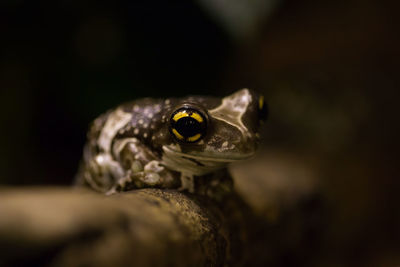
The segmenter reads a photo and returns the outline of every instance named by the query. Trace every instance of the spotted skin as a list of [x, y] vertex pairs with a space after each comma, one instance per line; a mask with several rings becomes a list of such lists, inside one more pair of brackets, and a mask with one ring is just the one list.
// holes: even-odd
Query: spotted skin
[[[243, 89], [223, 98], [200, 96], [190, 96], [182, 98], [155, 99], [149, 98], [140, 99], [120, 105], [116, 109], [108, 111], [93, 122], [88, 133], [88, 140], [85, 146], [83, 160], [77, 175], [77, 184], [86, 185], [98, 191], [110, 194], [117, 192], [146, 187], [173, 188], [196, 193], [196, 178], [215, 174], [226, 167], [228, 163], [247, 158], [253, 155], [256, 149], [259, 135], [260, 118], [265, 117], [265, 104], [262, 96], [248, 89]], [[203, 181], [208, 179], [197, 179]], [[188, 134], [193, 136], [183, 136]]]

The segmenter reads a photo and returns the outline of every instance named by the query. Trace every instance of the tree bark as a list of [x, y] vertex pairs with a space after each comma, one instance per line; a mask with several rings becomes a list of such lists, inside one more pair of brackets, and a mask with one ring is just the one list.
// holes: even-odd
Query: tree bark
[[42, 187], [38, 188], [4, 188], [0, 190], [0, 266], [30, 266], [34, 265], [49, 266], [209, 266], [240, 265], [245, 259], [242, 246], [246, 241], [246, 217], [249, 212], [245, 204], [234, 194], [225, 199], [222, 205], [207, 199], [174, 191], [155, 189], [145, 189], [109, 196], [94, 193], [85, 189], [57, 188]]
[[[321, 247], [321, 239], [329, 222], [329, 209], [316, 181], [318, 176], [301, 161], [296, 161], [284, 154], [271, 153], [241, 164], [231, 169], [234, 179], [235, 187], [230, 183], [214, 188], [201, 188], [201, 195], [187, 194], [172, 190], [152, 189], [134, 190], [109, 196], [97, 193], [85, 188], [55, 187], [0, 188], [0, 266], [197, 266], [310, 266]], [[210, 192], [213, 197], [205, 197]]]

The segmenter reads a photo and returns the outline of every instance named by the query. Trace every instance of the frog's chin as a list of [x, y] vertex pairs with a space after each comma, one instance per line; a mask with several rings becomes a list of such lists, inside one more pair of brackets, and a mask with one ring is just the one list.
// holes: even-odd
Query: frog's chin
[[204, 152], [192, 152], [184, 153], [170, 147], [164, 146], [164, 150], [166, 150], [169, 152], [183, 157], [190, 158], [198, 160], [214, 162], [223, 162], [227, 163], [232, 162], [248, 159], [254, 156], [254, 152], [252, 153], [236, 153], [232, 152], [232, 153], [227, 152], [221, 153], [215, 153], [215, 154]]

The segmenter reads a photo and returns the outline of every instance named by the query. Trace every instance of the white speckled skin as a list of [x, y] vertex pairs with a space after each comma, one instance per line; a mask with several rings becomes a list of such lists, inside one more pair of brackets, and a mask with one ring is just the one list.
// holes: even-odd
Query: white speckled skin
[[[87, 185], [100, 192], [110, 193], [146, 187], [175, 188], [192, 192], [196, 191], [194, 180], [196, 176], [203, 176], [226, 167], [227, 163], [252, 156], [256, 149], [260, 119], [266, 111], [265, 105], [260, 105], [260, 95], [248, 89], [243, 89], [223, 98], [199, 96], [191, 96], [182, 98], [156, 99], [145, 98], [124, 104], [102, 115], [93, 122], [88, 133], [88, 141], [84, 149], [83, 161], [77, 176], [77, 184]], [[189, 107], [204, 114], [206, 130], [200, 139], [190, 143], [175, 138], [171, 132], [171, 116], [177, 109], [183, 107]]]

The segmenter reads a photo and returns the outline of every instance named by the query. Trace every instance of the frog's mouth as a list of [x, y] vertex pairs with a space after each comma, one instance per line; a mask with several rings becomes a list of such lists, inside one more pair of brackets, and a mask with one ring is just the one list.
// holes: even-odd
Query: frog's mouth
[[248, 159], [255, 155], [254, 154], [254, 153], [229, 153], [224, 152], [222, 156], [218, 156], [217, 157], [218, 153], [211, 155], [209, 153], [205, 152], [194, 152], [184, 153], [171, 148], [166, 146], [162, 147], [166, 153], [170, 154], [174, 154], [174, 156], [184, 157], [193, 159], [197, 160], [215, 162], [227, 163], [232, 162]]

